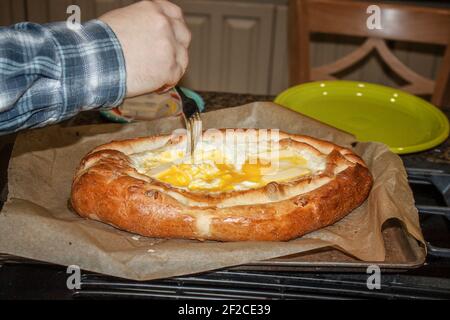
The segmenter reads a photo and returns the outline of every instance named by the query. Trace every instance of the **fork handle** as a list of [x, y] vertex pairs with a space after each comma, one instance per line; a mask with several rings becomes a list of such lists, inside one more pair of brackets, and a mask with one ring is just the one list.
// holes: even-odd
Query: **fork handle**
[[179, 95], [182, 101], [182, 102], [186, 100], [187, 98], [187, 97], [184, 93], [182, 89], [178, 86], [175, 86], [175, 89]]

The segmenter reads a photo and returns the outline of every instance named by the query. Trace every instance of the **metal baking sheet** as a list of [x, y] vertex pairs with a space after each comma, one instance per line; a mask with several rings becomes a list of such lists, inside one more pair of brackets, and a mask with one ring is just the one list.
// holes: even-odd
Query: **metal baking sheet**
[[[425, 249], [413, 238], [407, 234], [398, 222], [391, 220], [386, 223], [383, 229], [383, 234], [386, 250], [386, 257], [385, 261], [379, 262], [369, 262], [359, 260], [336, 249], [328, 248], [269, 260], [256, 262], [249, 264], [233, 267], [227, 269], [234, 270], [257, 271], [282, 271], [291, 272], [295, 271], [314, 272], [318, 272], [322, 271], [327, 272], [333, 271], [340, 272], [356, 272], [365, 271], [369, 265], [377, 265], [384, 271], [397, 272], [419, 267], [425, 262], [426, 254]], [[27, 259], [4, 254], [0, 254], [0, 263], [19, 263], [48, 264], [46, 263]]]
[[[393, 220], [388, 222], [384, 225], [383, 234], [386, 250], [386, 257], [385, 261], [379, 262], [368, 262], [359, 260], [336, 249], [328, 248], [262, 261], [230, 268], [234, 270], [275, 271], [341, 271], [358, 272], [365, 269], [370, 265], [375, 264], [386, 271], [390, 270], [394, 271], [405, 270], [419, 267], [425, 262], [426, 254], [425, 248], [421, 247], [415, 239], [407, 234], [399, 223]], [[13, 143], [14, 143], [14, 135], [0, 142], [0, 172], [2, 173], [0, 177], [0, 209], [7, 193], [6, 172]], [[4, 254], [0, 254], [0, 263], [43, 263], [40, 262]]]
[[331, 271], [340, 271], [359, 272], [366, 269], [371, 265], [376, 265], [385, 271], [395, 271], [406, 270], [419, 267], [424, 264], [426, 256], [426, 250], [412, 237], [405, 232], [400, 223], [394, 220], [386, 221], [383, 227], [383, 235], [386, 251], [386, 257], [384, 261], [380, 262], [372, 262], [362, 261], [333, 248], [327, 248], [268, 260], [235, 267], [232, 269], [259, 271]]

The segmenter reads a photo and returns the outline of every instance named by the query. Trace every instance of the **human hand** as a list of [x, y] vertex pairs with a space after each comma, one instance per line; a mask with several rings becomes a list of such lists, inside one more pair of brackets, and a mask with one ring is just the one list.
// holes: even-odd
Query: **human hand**
[[150, 92], [167, 89], [176, 85], [183, 75], [188, 65], [188, 49], [191, 38], [191, 34], [184, 21], [181, 9], [169, 1], [163, 0], [156, 0], [152, 1], [141, 1], [126, 7], [111, 11], [98, 18], [108, 24], [115, 33], [123, 49], [127, 72], [127, 98]]

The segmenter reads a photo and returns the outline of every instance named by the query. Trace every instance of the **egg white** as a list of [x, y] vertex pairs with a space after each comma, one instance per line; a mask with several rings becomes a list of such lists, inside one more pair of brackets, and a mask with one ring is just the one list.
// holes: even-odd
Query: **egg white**
[[[288, 181], [299, 177], [316, 173], [325, 169], [325, 159], [304, 149], [300, 150], [289, 148], [278, 149], [270, 148], [270, 144], [261, 147], [247, 143], [239, 143], [230, 145], [213, 143], [207, 141], [203, 141], [196, 147], [193, 159], [186, 155], [185, 143], [130, 155], [136, 170], [140, 173], [165, 182], [178, 181], [176, 187], [189, 190], [219, 191], [240, 190], [246, 190], [261, 187], [273, 181], [278, 182]], [[239, 180], [226, 186], [226, 190], [220, 190], [224, 183], [223, 177], [228, 171], [224, 171], [222, 164], [227, 166], [227, 170], [231, 168], [233, 175], [244, 175], [243, 167], [249, 163], [255, 164], [258, 160], [265, 165], [260, 170], [260, 175], [254, 175], [258, 179]]]

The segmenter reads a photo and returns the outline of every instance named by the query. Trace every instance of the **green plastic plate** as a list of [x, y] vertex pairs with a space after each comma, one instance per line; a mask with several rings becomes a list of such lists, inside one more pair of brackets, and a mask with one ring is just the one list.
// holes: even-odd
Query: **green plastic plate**
[[275, 102], [293, 110], [355, 135], [359, 141], [375, 141], [387, 144], [394, 153], [402, 154], [422, 151], [436, 146], [446, 140], [449, 134], [449, 123], [446, 115], [434, 106], [422, 99], [397, 89], [369, 83], [348, 81], [322, 81], [308, 83], [289, 88], [276, 97]]

